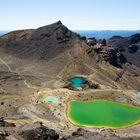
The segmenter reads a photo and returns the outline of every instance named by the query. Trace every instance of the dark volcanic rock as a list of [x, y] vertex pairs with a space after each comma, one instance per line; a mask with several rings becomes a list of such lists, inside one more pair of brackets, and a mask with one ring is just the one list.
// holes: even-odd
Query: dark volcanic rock
[[102, 133], [92, 132], [85, 130], [81, 128], [79, 128], [75, 133], [74, 131], [72, 135], [62, 139], [65, 140], [120, 140], [120, 138], [116, 136], [114, 136], [116, 135], [111, 132], [112, 131], [108, 132], [104, 133], [106, 134]]
[[139, 46], [137, 45], [132, 45], [128, 47], [128, 52], [131, 53], [135, 53], [139, 50]]
[[140, 34], [135, 34], [129, 37], [128, 38], [128, 43], [132, 45], [133, 44], [135, 44], [140, 43]]
[[22, 138], [23, 136], [24, 140], [58, 140], [59, 139], [59, 135], [53, 130], [52, 129], [48, 129], [48, 128], [42, 125], [40, 127], [30, 130], [26, 130], [24, 131], [20, 134]]
[[87, 39], [87, 43], [89, 46], [93, 46], [97, 44], [98, 43], [96, 39], [97, 38], [89, 38]]
[[6, 137], [10, 135], [6, 132], [4, 133], [2, 133], [0, 132], [0, 140], [6, 140]]
[[102, 62], [103, 61], [107, 62], [116, 67], [120, 67], [121, 68], [123, 64], [125, 64], [127, 61], [123, 55], [119, 50], [119, 49], [106, 46], [95, 46], [93, 47], [92, 47], [87, 50], [87, 54], [92, 57], [98, 62]]
[[13, 123], [9, 123], [3, 120], [5, 119], [1, 118], [0, 119], [0, 127], [15, 127], [15, 124]]
[[115, 48], [118, 48], [123, 54], [127, 60], [127, 61], [133, 63], [131, 64], [138, 66], [136, 67], [140, 67], [140, 56], [139, 58], [140, 54], [140, 34], [136, 34], [134, 35], [133, 35], [129, 37], [121, 37], [115, 36], [109, 39], [107, 43], [110, 47], [111, 46]]
[[77, 131], [72, 133], [72, 135], [61, 139], [64, 140], [139, 140], [139, 137], [132, 137], [134, 138], [130, 137], [120, 137], [116, 135], [113, 131], [114, 130], [109, 129], [103, 130], [102, 131], [98, 133], [99, 132], [93, 132], [85, 130], [81, 128], [78, 128]]

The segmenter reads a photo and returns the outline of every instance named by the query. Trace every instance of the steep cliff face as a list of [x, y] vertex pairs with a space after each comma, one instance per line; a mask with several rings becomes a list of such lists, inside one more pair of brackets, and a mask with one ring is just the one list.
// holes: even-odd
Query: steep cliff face
[[119, 50], [119, 49], [111, 47], [105, 46], [96, 45], [93, 47], [89, 47], [91, 48], [87, 49], [87, 54], [91, 57], [95, 58], [96, 62], [100, 62], [104, 61], [107, 62], [112, 65], [116, 67], [122, 68], [122, 65], [126, 63], [127, 61], [125, 57], [123, 55]]
[[128, 61], [137, 66], [140, 67], [140, 56], [139, 58], [140, 54], [140, 34], [136, 34], [134, 35], [133, 35], [129, 37], [125, 37], [115, 36], [109, 39], [108, 41], [108, 45], [119, 49], [121, 51]]

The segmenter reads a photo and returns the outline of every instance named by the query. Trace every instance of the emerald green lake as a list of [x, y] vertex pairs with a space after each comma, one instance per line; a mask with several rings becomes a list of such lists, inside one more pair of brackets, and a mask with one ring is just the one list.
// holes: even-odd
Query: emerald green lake
[[69, 120], [74, 124], [82, 126], [104, 127], [119, 128], [130, 126], [139, 122], [140, 122], [140, 108], [124, 104], [102, 100], [97, 100], [93, 101], [84, 102], [76, 101], [70, 101], [68, 105], [68, 109], [67, 111]]
[[86, 80], [86, 79], [82, 77], [74, 77], [68, 80], [71, 82], [69, 86], [74, 87], [81, 87], [83, 83], [84, 84]]

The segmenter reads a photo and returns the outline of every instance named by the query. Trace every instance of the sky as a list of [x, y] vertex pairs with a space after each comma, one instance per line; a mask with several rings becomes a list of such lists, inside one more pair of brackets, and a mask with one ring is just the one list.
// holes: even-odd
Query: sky
[[22, 29], [33, 28], [38, 28], [38, 27], [50, 24], [59, 20], [61, 20], [63, 24], [72, 30], [135, 30], [140, 29], [140, 0], [0, 0], [0, 30], [7, 31]]

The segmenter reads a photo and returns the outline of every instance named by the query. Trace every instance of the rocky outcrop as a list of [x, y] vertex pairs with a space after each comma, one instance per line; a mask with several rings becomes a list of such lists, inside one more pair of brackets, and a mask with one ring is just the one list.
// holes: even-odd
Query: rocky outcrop
[[111, 47], [99, 45], [94, 45], [96, 46], [91, 47], [86, 50], [88, 55], [91, 57], [93, 57], [96, 61], [97, 62], [103, 62], [103, 61], [107, 62], [116, 67], [120, 67], [121, 68], [123, 64], [125, 64], [127, 61], [123, 55], [119, 50], [119, 49]]
[[140, 62], [139, 64], [140, 60], [139, 58], [140, 52], [140, 34], [136, 34], [134, 35], [133, 35], [129, 37], [125, 37], [115, 36], [109, 39], [107, 43], [110, 47], [111, 46], [115, 48], [118, 48], [123, 54], [128, 61], [129, 62], [133, 63], [131, 64], [138, 66], [136, 67], [140, 67]]
[[34, 139], [39, 140], [58, 140], [59, 139], [59, 135], [53, 130], [52, 129], [48, 129], [48, 128], [41, 125], [40, 127], [30, 130], [26, 130], [21, 133], [20, 136], [25, 140], [36, 140]]
[[62, 139], [63, 140], [130, 140], [133, 138], [122, 138], [118, 136], [115, 135], [112, 130], [104, 130], [99, 133], [97, 132], [92, 132], [85, 130], [81, 128], [78, 128], [77, 131], [72, 133], [72, 135]]
[[1, 133], [0, 131], [0, 140], [6, 140], [6, 137], [10, 135], [6, 132]]
[[133, 137], [133, 138], [129, 136], [128, 138], [127, 134], [125, 137], [118, 136], [112, 129], [99, 129], [99, 132], [98, 130], [93, 132], [91, 131], [86, 130], [83, 128], [78, 128], [77, 131], [76, 131], [69, 135], [68, 136], [57, 134], [56, 131], [51, 129], [44, 126], [43, 126], [41, 122], [37, 122], [33, 124], [27, 124], [22, 127], [18, 128], [13, 131], [12, 129], [7, 132], [6, 131], [1, 133], [0, 134], [0, 140], [12, 140], [10, 139], [17, 140], [133, 140], [131, 139], [136, 140], [140, 139], [138, 138], [140, 137]]
[[97, 44], [99, 42], [95, 39], [97, 38], [89, 38], [87, 39], [87, 43], [89, 46], [93, 46]]
[[13, 123], [9, 123], [5, 121], [4, 120], [3, 116], [1, 119], [0, 117], [0, 127], [15, 127], [15, 124]]
[[[5, 121], [3, 117], [0, 118], [0, 119], [0, 140], [8, 140], [5, 138], [9, 136], [9, 132], [6, 131], [2, 129], [1, 128], [5, 128], [4, 129], [8, 128], [9, 129], [15, 127], [14, 128], [17, 126], [13, 123], [10, 123]], [[12, 130], [13, 129], [11, 129], [11, 130]]]

